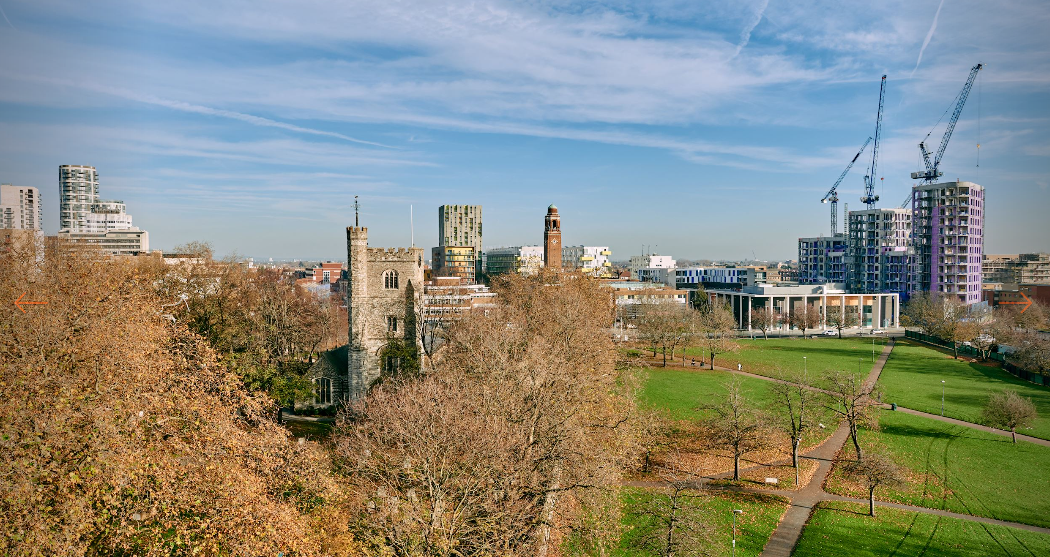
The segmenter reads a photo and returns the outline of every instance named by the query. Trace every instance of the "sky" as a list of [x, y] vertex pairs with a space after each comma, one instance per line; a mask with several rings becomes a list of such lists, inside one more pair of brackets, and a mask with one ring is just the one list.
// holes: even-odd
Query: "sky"
[[[797, 257], [797, 238], [830, 233], [829, 206], [819, 202], [875, 126], [881, 75], [888, 75], [876, 188], [880, 207], [899, 206], [908, 197], [923, 138], [936, 149], [956, 97], [974, 63], [984, 63], [941, 164], [945, 179], [971, 180], [986, 187], [985, 253], [1050, 252], [1050, 13], [1044, 0], [995, 2], [955, 0], [860, 2], [794, 0], [500, 1], [383, 0], [379, 1], [189, 0], [170, 2], [67, 0], [0, 0], [0, 182], [41, 188], [48, 234], [58, 229], [58, 165], [87, 164], [99, 169], [102, 198], [124, 200], [137, 225], [149, 231], [151, 248], [169, 250], [188, 241], [208, 241], [219, 253], [266, 258], [345, 259], [345, 227], [353, 224], [355, 195], [373, 246], [405, 246], [414, 243], [426, 249], [437, 244], [437, 207], [442, 204], [481, 204], [485, 247], [540, 244], [546, 206], [556, 203], [563, 217], [563, 244], [611, 246], [614, 261], [647, 251], [683, 258], [780, 260]], [[870, 146], [839, 187], [840, 202], [860, 210], [864, 176], [871, 164]]]

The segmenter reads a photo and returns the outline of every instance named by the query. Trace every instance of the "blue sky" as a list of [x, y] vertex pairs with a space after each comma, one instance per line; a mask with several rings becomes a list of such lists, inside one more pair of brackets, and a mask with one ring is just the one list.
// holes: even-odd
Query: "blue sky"
[[[191, 240], [210, 240], [219, 252], [264, 257], [345, 258], [345, 226], [352, 224], [352, 197], [359, 194], [373, 246], [409, 244], [409, 205], [414, 206], [417, 246], [437, 244], [436, 207], [443, 203], [482, 204], [486, 247], [540, 243], [545, 206], [555, 202], [562, 212], [565, 244], [610, 245], [617, 260], [649, 248], [684, 258], [794, 258], [798, 237], [829, 233], [828, 207], [820, 199], [874, 127], [880, 75], [889, 74], [879, 169], [881, 206], [897, 206], [906, 198], [920, 160], [917, 144], [929, 131], [936, 146], [944, 125], [934, 128], [977, 61], [985, 63], [941, 166], [947, 178], [977, 181], [987, 188], [986, 253], [1050, 251], [1050, 13], [1044, 1], [726, 1], [420, 1], [198, 0], [167, 2], [0, 0], [0, 181], [39, 187], [45, 194], [45, 229], [57, 230], [57, 166], [86, 163], [99, 168], [103, 197], [124, 199], [137, 225], [150, 231], [152, 248], [166, 249]], [[839, 189], [841, 200], [857, 210], [868, 150]]]

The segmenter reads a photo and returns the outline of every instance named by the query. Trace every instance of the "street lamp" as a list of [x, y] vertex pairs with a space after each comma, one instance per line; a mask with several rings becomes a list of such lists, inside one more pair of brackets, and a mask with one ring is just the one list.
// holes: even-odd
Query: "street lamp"
[[804, 362], [804, 375], [806, 375], [808, 371], [807, 364], [807, 357], [805, 356], [803, 356]]
[[941, 414], [942, 418], [944, 415], [944, 398], [945, 380], [941, 380], [942, 386], [942, 397]]
[[733, 515], [733, 532], [732, 553], [734, 557], [735, 557], [736, 553], [735, 551], [736, 547], [736, 516], [743, 513], [743, 511], [739, 509], [735, 509], [732, 511]]

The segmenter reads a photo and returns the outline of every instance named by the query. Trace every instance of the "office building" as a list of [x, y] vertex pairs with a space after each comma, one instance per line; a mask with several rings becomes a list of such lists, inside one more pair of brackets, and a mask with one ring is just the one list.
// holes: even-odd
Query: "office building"
[[777, 330], [791, 330], [791, 314], [809, 308], [816, 309], [820, 316], [820, 323], [814, 329], [827, 327], [826, 321], [829, 309], [840, 308], [857, 316], [858, 327], [899, 328], [900, 308], [900, 296], [896, 293], [851, 293], [835, 285], [818, 285], [778, 286], [764, 284], [745, 287], [740, 290], [711, 290], [707, 291], [711, 304], [729, 305], [739, 329], [751, 330], [751, 312], [755, 310], [768, 312], [779, 317]]
[[672, 256], [664, 255], [649, 254], [641, 255], [631, 256], [628, 263], [628, 270], [630, 271], [632, 280], [640, 280], [637, 272], [641, 269], [673, 269], [676, 265], [676, 261]]
[[432, 267], [437, 276], [456, 276], [476, 283], [476, 277], [483, 271], [481, 255], [483, 251], [482, 238], [482, 205], [442, 205], [438, 207], [439, 245], [432, 252]]
[[895, 292], [905, 295], [909, 289], [912, 252], [910, 248], [911, 222], [912, 215], [910, 209], [883, 208], [848, 212], [846, 258], [848, 287], [853, 292]]
[[913, 190], [912, 207], [913, 245], [915, 252], [915, 271], [912, 277], [911, 292], [924, 291], [956, 295], [965, 305], [981, 302], [982, 288], [984, 188], [972, 182], [958, 181], [915, 186]]
[[9, 184], [0, 184], [0, 229], [17, 230], [34, 230], [38, 231], [42, 229], [42, 210], [39, 190], [34, 187], [16, 186]]
[[60, 230], [57, 235], [59, 239], [97, 248], [103, 253], [109, 255], [138, 255], [147, 253], [149, 249], [149, 239], [148, 232], [135, 227], [125, 229], [113, 230], [102, 233], [97, 233], [78, 231]]
[[842, 283], [847, 281], [846, 249], [847, 244], [845, 235], [841, 234], [804, 238], [798, 238], [798, 281], [803, 284]]
[[486, 260], [486, 273], [491, 276], [515, 273], [525, 275], [535, 275], [543, 265], [544, 246], [515, 246], [487, 250], [485, 254]]
[[578, 271], [588, 275], [599, 277], [611, 277], [611, 263], [608, 258], [612, 254], [607, 246], [580, 246], [566, 246], [562, 248], [562, 267], [567, 270]]
[[[700, 288], [711, 289], [733, 289], [756, 284], [756, 270], [752, 267], [706, 267], [694, 266], [674, 269], [667, 272], [667, 277], [664, 281], [668, 286], [681, 289], [696, 289]], [[650, 270], [639, 271], [643, 276], [647, 276]]]
[[60, 199], [60, 217], [59, 226], [60, 230], [68, 230], [72, 232], [80, 232], [86, 227], [87, 217], [91, 212], [92, 205], [97, 204], [99, 193], [99, 178], [95, 167], [80, 165], [61, 165], [59, 169]]

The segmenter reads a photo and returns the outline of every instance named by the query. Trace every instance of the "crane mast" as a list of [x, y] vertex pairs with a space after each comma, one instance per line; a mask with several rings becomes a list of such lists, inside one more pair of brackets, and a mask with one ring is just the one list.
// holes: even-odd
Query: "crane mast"
[[874, 187], [877, 168], [878, 152], [880, 139], [886, 80], [887, 76], [883, 75], [881, 79], [880, 88], [880, 94], [876, 127], [874, 137], [873, 152], [871, 166], [868, 175], [864, 177], [865, 185], [865, 194], [860, 200], [866, 204], [866, 208], [870, 210], [875, 208], [875, 203], [879, 200], [879, 196], [874, 193]]
[[822, 204], [830, 202], [831, 226], [831, 236], [837, 235], [837, 207], [839, 199], [837, 195], [837, 188], [844, 179], [854, 164], [872, 140], [872, 136], [867, 139], [830, 189], [821, 200]]
[[944, 174], [939, 169], [939, 165], [958, 120], [961, 114], [974, 81], [978, 73], [983, 67], [983, 63], [978, 63], [971, 70], [967, 80], [959, 94], [957, 103], [940, 143], [938, 149], [931, 162], [931, 155], [926, 148], [925, 141], [932, 134], [932, 130], [919, 145], [926, 168], [925, 171], [911, 173], [912, 179], [918, 179], [927, 184], [932, 183]]

